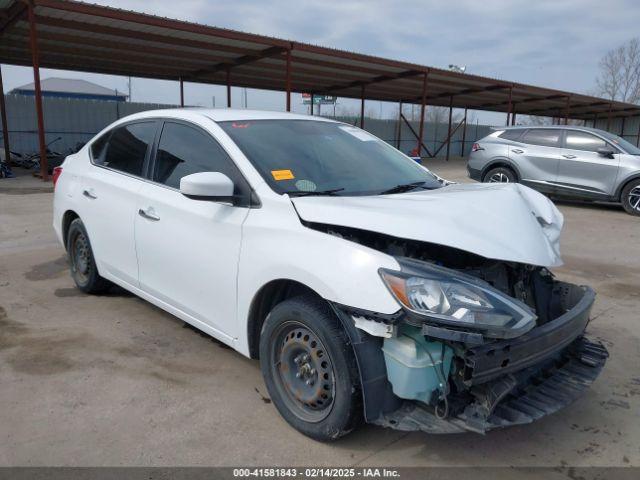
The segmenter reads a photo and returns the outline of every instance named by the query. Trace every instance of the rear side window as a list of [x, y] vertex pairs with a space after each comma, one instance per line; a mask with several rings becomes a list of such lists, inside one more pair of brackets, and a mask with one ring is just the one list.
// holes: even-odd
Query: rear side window
[[249, 192], [248, 185], [231, 159], [219, 144], [207, 133], [196, 128], [179, 123], [165, 122], [158, 145], [155, 170], [153, 179], [157, 182], [178, 189], [182, 177], [195, 173], [204, 172], [220, 172], [228, 176], [233, 182], [235, 186], [234, 194], [241, 195]]
[[521, 136], [524, 130], [522, 129], [509, 129], [511, 130], [506, 130], [499, 135], [498, 134], [499, 138], [500, 138], [512, 141], [518, 141], [518, 140]]
[[142, 176], [147, 151], [154, 138], [156, 126], [156, 122], [143, 122], [125, 125], [114, 129], [106, 142], [102, 146], [104, 136], [99, 139], [92, 145], [92, 156], [95, 164], [100, 165], [129, 174], [137, 176]]
[[569, 130], [566, 134], [566, 138], [565, 142], [568, 149], [597, 152], [598, 148], [603, 148], [607, 146], [606, 142], [602, 139], [586, 132]]
[[561, 133], [561, 129], [530, 129], [523, 135], [520, 141], [527, 144], [543, 146], [555, 147], [559, 146], [559, 140]]

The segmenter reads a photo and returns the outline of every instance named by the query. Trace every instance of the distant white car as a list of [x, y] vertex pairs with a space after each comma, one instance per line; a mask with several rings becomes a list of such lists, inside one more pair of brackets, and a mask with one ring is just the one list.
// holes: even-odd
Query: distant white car
[[503, 426], [526, 423], [553, 412], [575, 399], [598, 376], [608, 354], [602, 345], [583, 336], [595, 294], [591, 289], [556, 281], [546, 268], [560, 264], [559, 236], [563, 221], [561, 214], [544, 196], [518, 184], [447, 185], [408, 157], [361, 129], [326, 119], [271, 112], [178, 109], [135, 114], [110, 125], [55, 171], [54, 229], [69, 255], [72, 276], [79, 289], [93, 294], [106, 290], [112, 281], [249, 356], [259, 358], [266, 385], [275, 406], [292, 427], [318, 440], [336, 439], [363, 421], [400, 429], [431, 432], [484, 431]]

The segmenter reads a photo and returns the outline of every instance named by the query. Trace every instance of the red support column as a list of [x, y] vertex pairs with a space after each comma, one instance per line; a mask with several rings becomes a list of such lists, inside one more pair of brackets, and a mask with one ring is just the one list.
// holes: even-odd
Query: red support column
[[10, 163], [10, 148], [8, 132], [8, 125], [7, 121], [6, 108], [3, 85], [1, 66], [0, 68], [0, 118], [2, 122], [3, 140], [6, 162], [8, 166]]
[[310, 115], [314, 116], [314, 95], [315, 94], [311, 93], [310, 106]]
[[286, 111], [289, 112], [291, 111], [291, 48], [286, 53], [286, 78], [285, 82], [286, 96]]
[[365, 87], [363, 84], [361, 87], [361, 101], [360, 122], [360, 128], [364, 128], [364, 123], [365, 103]]
[[468, 107], [465, 107], [464, 114], [464, 120], [462, 136], [461, 155], [461, 157], [464, 157], [465, 153], [466, 130], [467, 126], [467, 121]]
[[184, 107], [184, 91], [183, 80], [181, 76], [179, 80], [180, 88], [180, 106], [183, 107]]
[[402, 100], [400, 100], [399, 103], [399, 112], [397, 124], [397, 136], [396, 147], [399, 151], [400, 150], [401, 146], [401, 141], [402, 119]]
[[426, 103], [426, 97], [428, 81], [428, 71], [424, 73], [423, 80], [422, 94], [421, 105], [421, 112], [420, 119], [418, 140], [417, 151], [417, 156], [421, 158], [421, 153], [423, 140], [424, 128], [424, 122]]
[[226, 80], [227, 100], [227, 107], [231, 109], [231, 85], [230, 80], [231, 70], [229, 66], [226, 70]]
[[514, 126], [516, 121], [516, 104], [514, 104], [513, 107], [513, 111], [511, 117], [511, 125]]
[[570, 101], [571, 97], [570, 96], [566, 96], [567, 100], [566, 104], [564, 121], [564, 125], [568, 125], [569, 112], [570, 108]]
[[640, 147], [640, 116], [637, 117], [638, 121], [638, 130], [636, 144], [637, 147]]
[[625, 123], [626, 117], [623, 116], [621, 122], [621, 129], [620, 138], [621, 136], [624, 140], [624, 135]]
[[506, 126], [508, 126], [510, 122], [510, 120], [512, 109], [512, 87], [510, 87], [509, 90], [508, 105], [508, 109], [506, 122]]
[[30, 45], [32, 56], [32, 61], [34, 80], [34, 89], [38, 128], [38, 135], [40, 155], [40, 170], [43, 181], [48, 181], [48, 164], [46, 155], [45, 132], [43, 111], [39, 67], [39, 56], [35, 18], [33, 3], [28, 3], [28, 19], [30, 27]]
[[450, 155], [451, 133], [452, 116], [453, 100], [453, 96], [451, 96], [450, 99], [449, 113], [448, 122], [448, 134], [447, 138], [446, 157], [446, 161], [449, 161]]
[[612, 107], [612, 103], [610, 103], [609, 106], [609, 108], [607, 116], [607, 123], [606, 130], [609, 131], [610, 129], [611, 119]]

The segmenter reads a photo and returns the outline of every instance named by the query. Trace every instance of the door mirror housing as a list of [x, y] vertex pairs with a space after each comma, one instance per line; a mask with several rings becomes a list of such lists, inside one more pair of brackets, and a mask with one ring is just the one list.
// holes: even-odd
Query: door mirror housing
[[201, 200], [223, 201], [234, 202], [234, 185], [231, 179], [223, 173], [217, 172], [199, 172], [182, 177], [180, 181], [180, 192], [184, 195], [190, 198]]
[[608, 158], [613, 158], [613, 154], [615, 153], [611, 148], [607, 147], [600, 147], [597, 149], [597, 153], [601, 156]]

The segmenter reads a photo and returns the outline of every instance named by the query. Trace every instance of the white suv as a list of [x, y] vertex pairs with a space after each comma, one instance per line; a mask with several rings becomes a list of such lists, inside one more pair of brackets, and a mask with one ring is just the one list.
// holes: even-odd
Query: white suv
[[608, 354], [602, 345], [583, 336], [595, 294], [591, 289], [556, 281], [547, 268], [561, 264], [558, 241], [563, 219], [558, 210], [542, 195], [519, 184], [449, 185], [381, 140], [358, 128], [326, 119], [271, 112], [178, 109], [134, 114], [109, 126], [55, 170], [54, 227], [69, 256], [73, 280], [82, 291], [98, 294], [116, 283], [250, 357], [260, 359], [266, 385], [276, 408], [293, 427], [318, 440], [336, 439], [364, 421], [394, 428], [431, 432], [484, 431], [503, 426], [526, 423], [553, 412], [575, 399], [598, 376]]

